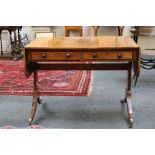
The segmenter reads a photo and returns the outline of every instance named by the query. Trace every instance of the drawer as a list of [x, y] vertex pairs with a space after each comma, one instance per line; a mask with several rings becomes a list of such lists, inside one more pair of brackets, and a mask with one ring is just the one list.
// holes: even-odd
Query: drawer
[[120, 60], [118, 59], [123, 60], [128, 60], [132, 59], [132, 52], [84, 52], [83, 54], [83, 58], [87, 60]]
[[115, 59], [120, 60], [118, 59], [122, 60], [120, 59], [125, 60], [131, 60], [132, 58], [132, 51], [130, 52], [108, 52], [108, 58], [112, 60], [117, 60]]
[[63, 60], [61, 61], [68, 60], [80, 60], [80, 52], [33, 52], [32, 51], [31, 56], [32, 61], [46, 61], [44, 60], [49, 61], [53, 61], [51, 60], [55, 61], [59, 61]]
[[107, 59], [107, 54], [109, 53], [105, 52], [84, 52], [83, 54], [83, 58], [88, 60], [97, 59]]

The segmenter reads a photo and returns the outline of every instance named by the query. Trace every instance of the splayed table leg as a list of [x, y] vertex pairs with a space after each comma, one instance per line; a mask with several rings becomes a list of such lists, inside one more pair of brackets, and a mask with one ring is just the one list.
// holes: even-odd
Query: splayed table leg
[[38, 95], [38, 88], [37, 83], [38, 79], [37, 70], [34, 69], [34, 87], [33, 94], [32, 105], [31, 112], [29, 118], [28, 122], [29, 120], [29, 125], [31, 125], [35, 115], [37, 107], [37, 103], [40, 104], [42, 103], [42, 97], [41, 99]]
[[127, 88], [125, 94], [125, 98], [121, 100], [121, 103], [126, 103], [128, 118], [128, 123], [130, 129], [133, 125], [133, 121], [134, 123], [133, 118], [132, 108], [131, 99], [131, 65], [133, 64], [129, 63], [129, 68], [127, 72], [128, 73]]

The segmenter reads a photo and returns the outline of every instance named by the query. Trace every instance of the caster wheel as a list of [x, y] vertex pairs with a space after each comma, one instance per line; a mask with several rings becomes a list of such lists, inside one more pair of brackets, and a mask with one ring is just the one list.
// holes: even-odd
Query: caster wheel
[[133, 126], [133, 118], [130, 118], [128, 124], [129, 128], [132, 128]]
[[120, 99], [120, 103], [123, 103], [121, 104], [126, 103], [126, 99], [122, 99], [121, 101]]
[[30, 126], [32, 123], [32, 119], [30, 118], [28, 120]]
[[41, 104], [43, 100], [43, 98], [42, 97], [38, 97], [37, 102], [39, 104]]

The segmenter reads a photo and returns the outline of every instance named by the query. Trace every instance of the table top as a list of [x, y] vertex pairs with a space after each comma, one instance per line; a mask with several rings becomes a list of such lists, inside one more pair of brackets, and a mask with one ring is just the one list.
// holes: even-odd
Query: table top
[[24, 48], [26, 49], [107, 49], [113, 49], [119, 48], [117, 49], [130, 48], [139, 48], [137, 44], [128, 36], [104, 36], [100, 37], [65, 37], [47, 38], [38, 38], [34, 40], [29, 44]]

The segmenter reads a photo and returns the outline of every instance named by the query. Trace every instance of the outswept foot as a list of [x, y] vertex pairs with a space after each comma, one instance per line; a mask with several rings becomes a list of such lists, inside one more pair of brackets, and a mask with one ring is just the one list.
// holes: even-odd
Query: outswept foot
[[33, 95], [32, 104], [31, 112], [28, 120], [29, 124], [30, 125], [31, 125], [34, 118], [37, 106], [38, 100], [39, 102], [39, 97], [37, 95], [37, 91], [34, 91]]
[[133, 126], [134, 121], [133, 118], [129, 118], [128, 123], [129, 128], [132, 128]]

